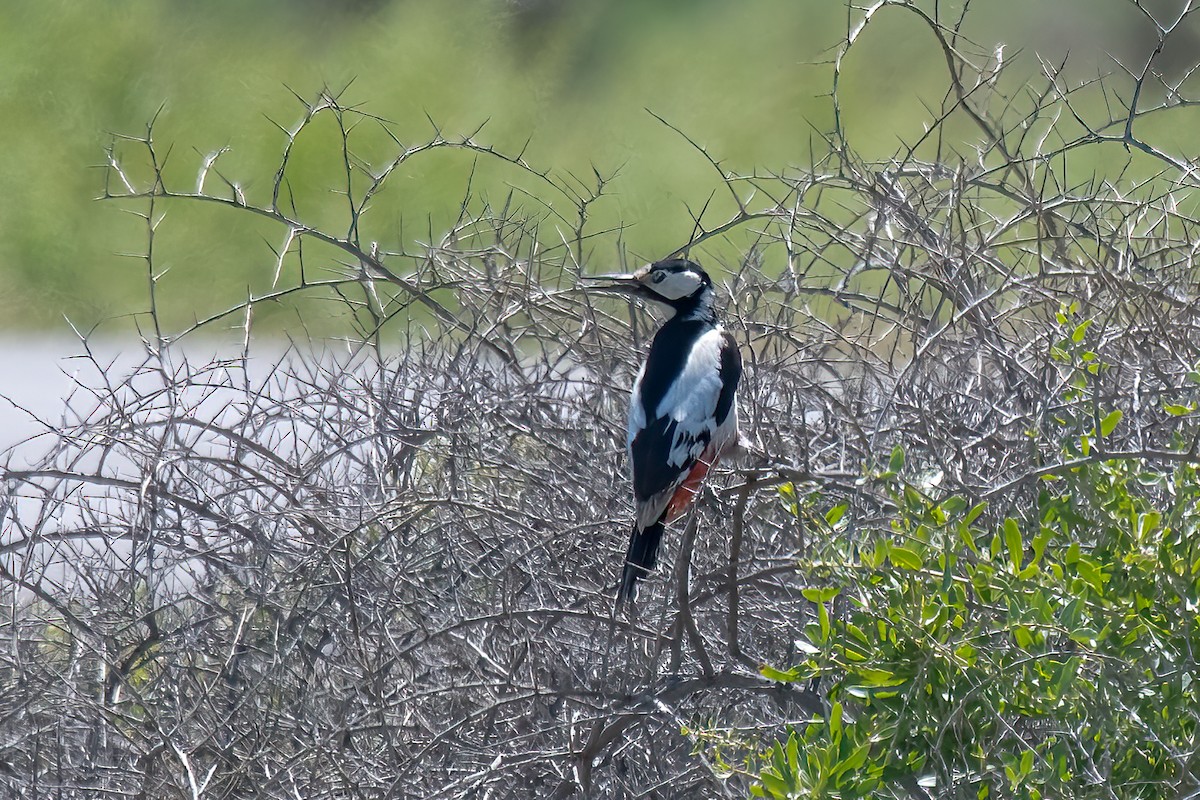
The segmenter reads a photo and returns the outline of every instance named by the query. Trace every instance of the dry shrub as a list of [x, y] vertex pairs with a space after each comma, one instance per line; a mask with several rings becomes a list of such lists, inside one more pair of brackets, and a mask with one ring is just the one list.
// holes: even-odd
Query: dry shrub
[[[887, 161], [863, 161], [835, 128], [812, 166], [740, 176], [711, 163], [737, 213], [716, 225], [701, 217], [685, 250], [725, 277], [728, 319], [747, 355], [741, 413], [757, 451], [721, 471], [688, 523], [671, 533], [660, 577], [647, 583], [635, 620], [613, 620], [610, 607], [630, 513], [621, 451], [626, 394], [652, 323], [639, 311], [587, 296], [575, 287], [604, 238], [587, 229], [587, 210], [606, 187], [544, 173], [471, 137], [395, 145], [391, 162], [366, 164], [354, 158], [355, 135], [389, 126], [325, 92], [286, 135], [269, 198], [255, 201], [206, 158], [195, 190], [170, 183], [153, 132], [113, 144], [105, 193], [146, 219], [150, 313], [139, 317], [145, 361], [119, 376], [93, 357], [93, 395], [48, 429], [49, 454], [33, 469], [4, 468], [0, 682], [0, 783], [20, 796], [321, 797], [742, 796], [751, 777], [720, 759], [823, 710], [822, 687], [780, 683], [759, 673], [758, 664], [791, 664], [813, 610], [800, 591], [873, 536], [892, 502], [877, 479], [897, 444], [906, 450], [905, 470], [932, 495], [987, 499], [998, 516], [1031, 503], [1039, 478], [1095, 458], [1194, 459], [1197, 390], [1196, 221], [1187, 210], [1197, 164], [1138, 137], [1143, 117], [1187, 104], [1185, 84], [1166, 85], [1147, 64], [1074, 89], [1049, 65], [1037, 81], [1014, 90], [947, 25], [908, 2], [890, 2], [855, 15], [866, 26], [877, 12], [916, 14], [947, 59], [950, 89], [923, 142]], [[164, 206], [183, 216], [197, 202], [263, 218], [278, 228], [274, 289], [172, 336], [156, 311], [158, 269], [153, 248]], [[576, 207], [572, 220], [517, 194], [501, 207], [466, 200], [461, 221], [431, 246], [404, 252], [359, 239], [357, 221], [373, 197], [412, 160], [445, 148], [500, 161]], [[351, 221], [345, 232], [311, 228], [295, 215], [287, 180], [290, 145], [327, 116], [340, 123]], [[254, 309], [299, 298], [338, 307], [349, 335], [320, 358], [306, 343], [284, 352], [251, 336]], [[1144, 183], [1071, 178], [1067, 157], [1095, 149], [1162, 172]], [[192, 361], [182, 343], [242, 320], [243, 345], [212, 361]], [[738, 264], [704, 258], [710, 245], [750, 232], [755, 240]], [[1084, 453], [1063, 451], [1117, 409], [1124, 419]], [[1091, 99], [1104, 90], [1131, 100], [1101, 120]], [[956, 149], [938, 139], [948, 126], [969, 126], [975, 145]], [[848, 502], [849, 524], [826, 525], [825, 511]], [[855, 26], [839, 50], [833, 75], [862, 30]], [[915, 782], [897, 782], [896, 796], [927, 796]], [[1160, 24], [1159, 50], [1175, 28]]]

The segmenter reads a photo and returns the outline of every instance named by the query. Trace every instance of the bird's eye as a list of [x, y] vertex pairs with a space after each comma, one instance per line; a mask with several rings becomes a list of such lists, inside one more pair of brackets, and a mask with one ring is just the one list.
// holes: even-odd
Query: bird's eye
[[660, 283], [665, 277], [665, 273], [660, 271], [654, 273], [651, 278], [653, 283]]

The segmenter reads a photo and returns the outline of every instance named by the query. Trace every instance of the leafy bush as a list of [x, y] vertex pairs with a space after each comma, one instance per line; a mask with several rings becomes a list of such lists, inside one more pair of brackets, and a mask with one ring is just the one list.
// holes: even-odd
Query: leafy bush
[[1196, 788], [1195, 739], [1200, 698], [1193, 678], [1200, 637], [1191, 609], [1200, 593], [1200, 544], [1196, 538], [1200, 487], [1195, 464], [1102, 457], [1082, 460], [1044, 476], [1035, 506], [1019, 517], [988, 524], [986, 504], [971, 505], [958, 494], [936, 501], [892, 471], [883, 476], [896, 506], [887, 526], [817, 562], [801, 559], [801, 569], [822, 579], [804, 593], [816, 606], [816, 618], [803, 629], [808, 656], [786, 671], [764, 667], [766, 676], [788, 682], [818, 681], [829, 702], [824, 714], [769, 749], [754, 795], [765, 797], [872, 797], [884, 787], [911, 779], [940, 797], [1159, 797]]

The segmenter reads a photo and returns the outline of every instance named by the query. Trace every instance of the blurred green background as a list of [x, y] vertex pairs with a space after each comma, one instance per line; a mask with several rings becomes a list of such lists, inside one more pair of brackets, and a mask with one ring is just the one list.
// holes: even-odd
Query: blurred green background
[[[13, 331], [64, 330], [64, 315], [84, 328], [145, 309], [145, 266], [117, 253], [144, 249], [144, 228], [116, 202], [101, 202], [104, 153], [114, 133], [139, 134], [162, 106], [155, 139], [172, 150], [169, 174], [179, 189], [191, 189], [202, 155], [227, 146], [221, 169], [255, 200], [267, 193], [284, 137], [270, 120], [292, 127], [304, 110], [291, 92], [313, 99], [323, 87], [347, 88], [342, 99], [389, 120], [406, 144], [429, 138], [432, 118], [448, 135], [468, 133], [487, 121], [479, 140], [511, 152], [523, 148], [533, 166], [590, 179], [592, 168], [618, 174], [590, 230], [623, 221], [626, 231], [593, 239], [587, 258], [608, 268], [624, 252], [631, 258], [651, 259], [684, 243], [693, 226], [687, 208], [699, 209], [719, 182], [709, 164], [645, 109], [666, 118], [737, 172], [808, 164], [811, 147], [831, 121], [829, 60], [852, 19], [861, 17], [838, 0], [591, 0], [94, 0], [43, 0], [0, 4], [0, 325]], [[1004, 41], [1018, 83], [1040, 71], [1036, 55], [1059, 61], [1070, 51], [1073, 74], [1081, 79], [1116, 70], [1113, 58], [1135, 63], [1153, 47], [1152, 26], [1127, 0], [988, 0], [973, 4], [964, 32], [986, 51]], [[943, 56], [912, 16], [885, 8], [847, 61], [841, 89], [850, 141], [867, 157], [887, 157], [918, 136], [945, 91]], [[270, 281], [274, 258], [263, 239], [277, 242], [280, 233], [216, 208], [168, 207], [159, 262], [171, 320], [179, 325], [224, 306]], [[396, 179], [370, 218], [371, 233], [389, 248], [438, 235], [457, 215], [471, 168], [470, 155], [446, 153], [420, 160]], [[293, 175], [306, 221], [337, 225], [335, 135], [327, 128], [302, 143]], [[1176, 37], [1157, 64], [1166, 74], [1187, 68], [1196, 51], [1197, 31]], [[1187, 152], [1197, 119], [1180, 116], [1155, 133], [1163, 149]], [[498, 172], [472, 189], [500, 201], [510, 176]], [[961, 4], [929, 1], [922, 6], [951, 20]], [[1165, 16], [1180, 3], [1162, 0], [1145, 6]]]

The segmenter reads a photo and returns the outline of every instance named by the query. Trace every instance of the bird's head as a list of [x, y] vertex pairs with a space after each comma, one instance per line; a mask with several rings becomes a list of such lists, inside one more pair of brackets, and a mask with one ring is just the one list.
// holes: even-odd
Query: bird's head
[[713, 290], [713, 282], [704, 269], [694, 262], [683, 258], [670, 258], [650, 264], [632, 273], [588, 276], [587, 280], [594, 282], [593, 290], [614, 292], [631, 295], [665, 304], [677, 313], [687, 313], [701, 309], [708, 310]]

